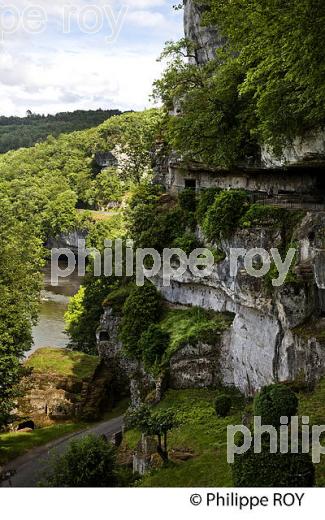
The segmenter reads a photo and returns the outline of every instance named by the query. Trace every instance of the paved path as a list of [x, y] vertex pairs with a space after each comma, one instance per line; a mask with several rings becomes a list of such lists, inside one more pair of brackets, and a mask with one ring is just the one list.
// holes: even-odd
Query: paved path
[[[16, 474], [11, 479], [12, 487], [36, 487], [38, 482], [42, 479], [42, 476], [49, 466], [50, 457], [55, 453], [60, 454], [64, 452], [69, 444], [73, 440], [78, 439], [90, 434], [101, 435], [106, 435], [109, 440], [115, 433], [121, 431], [123, 423], [123, 415], [96, 425], [80, 432], [76, 432], [67, 436], [61, 438], [46, 445], [38, 447], [21, 456], [9, 463], [4, 470], [15, 470]], [[0, 487], [9, 487], [9, 482], [7, 481], [0, 484]]]

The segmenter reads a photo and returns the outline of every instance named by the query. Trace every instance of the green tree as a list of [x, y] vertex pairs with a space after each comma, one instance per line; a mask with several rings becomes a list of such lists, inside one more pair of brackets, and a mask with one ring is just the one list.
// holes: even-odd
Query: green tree
[[114, 447], [103, 438], [90, 435], [79, 440], [71, 442], [68, 448], [64, 454], [55, 458], [52, 463], [51, 473], [48, 478], [46, 484], [49, 487], [74, 487], [78, 488], [89, 487], [117, 487], [119, 483], [116, 460], [116, 452]]
[[33, 223], [19, 222], [14, 215], [10, 201], [5, 197], [1, 195], [0, 204], [0, 250], [1, 254], [0, 273], [0, 405], [0, 426], [9, 421], [18, 393], [18, 384], [23, 372], [21, 363], [24, 355], [32, 346], [31, 325], [36, 322], [39, 303], [39, 293], [41, 286], [40, 270], [43, 264], [42, 260], [43, 252], [41, 240], [35, 234]]
[[163, 122], [163, 115], [161, 111], [156, 109], [151, 109], [139, 113], [133, 112], [125, 113], [121, 116], [113, 117], [101, 126], [99, 130], [100, 137], [109, 143], [111, 151], [116, 147], [119, 157], [119, 167], [122, 178], [129, 182], [139, 183], [142, 179], [147, 177], [152, 173], [151, 169], [152, 163], [152, 153], [158, 140], [161, 139], [162, 126]]
[[160, 410], [154, 410], [145, 404], [136, 408], [130, 409], [126, 417], [126, 424], [127, 428], [136, 428], [146, 435], [157, 436], [157, 452], [165, 463], [169, 461], [168, 448], [168, 432], [178, 425], [176, 420], [174, 411], [172, 409]]
[[150, 325], [158, 322], [162, 312], [162, 304], [161, 297], [157, 290], [151, 282], [146, 281], [144, 286], [136, 286], [131, 290], [130, 294], [125, 303], [123, 309], [123, 316], [120, 328], [120, 338], [123, 343], [123, 347], [130, 357], [138, 360], [142, 360], [142, 354], [141, 347], [139, 343], [142, 334], [148, 329]]
[[177, 44], [169, 42], [162, 57], [169, 60], [164, 74], [155, 84], [154, 95], [162, 100], [167, 114], [175, 105], [179, 108], [177, 115], [168, 117], [167, 136], [173, 147], [181, 153], [183, 157], [215, 165], [228, 167], [241, 161], [250, 162], [259, 157], [259, 144], [264, 143], [272, 148], [279, 155], [286, 144], [296, 137], [323, 127], [325, 118], [323, 99], [325, 90], [325, 61], [323, 41], [325, 33], [325, 7], [322, 0], [290, 0], [286, 2], [279, 0], [224, 0], [196, 0], [201, 12], [205, 12], [203, 23], [217, 28], [225, 43], [208, 64], [198, 66], [187, 62], [186, 56], [193, 54], [193, 43], [183, 39]]

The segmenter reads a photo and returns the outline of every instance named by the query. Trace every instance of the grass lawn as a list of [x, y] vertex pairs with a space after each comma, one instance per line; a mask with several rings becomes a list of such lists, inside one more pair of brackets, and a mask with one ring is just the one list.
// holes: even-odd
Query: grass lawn
[[0, 434], [0, 465], [6, 463], [27, 452], [31, 449], [45, 444], [70, 433], [80, 430], [86, 427], [86, 425], [82, 423], [74, 423], [70, 422], [68, 423], [64, 423], [52, 425], [44, 428], [37, 429], [30, 433], [23, 433], [13, 432]]
[[[210, 487], [214, 486], [223, 487], [228, 487], [232, 485], [231, 471], [226, 459], [227, 445], [227, 424], [241, 424], [243, 404], [243, 399], [238, 393], [229, 391], [233, 398], [233, 406], [230, 416], [224, 419], [218, 418], [215, 413], [214, 406], [214, 399], [221, 391], [201, 389], [175, 391], [169, 390], [157, 408], [171, 408], [175, 411], [176, 417], [181, 425], [168, 434], [169, 444], [169, 449], [185, 448], [194, 452], [195, 457], [185, 462], [169, 462], [168, 466], [153, 471], [141, 480], [140, 487]], [[131, 449], [135, 448], [140, 437], [140, 433], [134, 430], [126, 432], [125, 442]]]
[[[198, 389], [194, 390], [168, 391], [158, 408], [172, 408], [181, 424], [168, 434], [169, 444], [169, 451], [180, 448], [193, 451], [196, 456], [188, 461], [169, 462], [167, 466], [153, 471], [142, 478], [139, 482], [140, 487], [228, 487], [232, 485], [231, 469], [226, 460], [227, 448], [227, 425], [241, 424], [244, 405], [243, 399], [237, 394], [233, 392], [233, 405], [230, 416], [224, 419], [216, 417], [214, 409], [214, 400], [218, 393], [217, 390]], [[325, 425], [325, 378], [319, 382], [313, 393], [299, 393], [299, 416], [305, 415], [310, 417], [310, 424]], [[140, 438], [140, 433], [134, 429], [125, 433], [124, 446], [134, 450]], [[316, 486], [325, 488], [325, 456], [322, 456], [320, 464], [316, 464]]]
[[31, 368], [36, 372], [47, 374], [55, 374], [63, 376], [72, 376], [80, 380], [84, 380], [90, 378], [93, 374], [99, 362], [99, 357], [88, 355], [80, 352], [70, 351], [66, 349], [50, 348], [40, 348], [31, 355], [26, 362], [25, 366]]

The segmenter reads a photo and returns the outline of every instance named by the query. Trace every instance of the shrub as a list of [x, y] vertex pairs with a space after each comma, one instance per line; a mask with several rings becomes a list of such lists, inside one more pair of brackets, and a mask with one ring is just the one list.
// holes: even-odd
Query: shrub
[[187, 255], [188, 255], [195, 250], [195, 249], [200, 247], [200, 245], [194, 233], [189, 231], [188, 230], [185, 234], [179, 237], [174, 241], [173, 246], [174, 247], [182, 249]]
[[241, 219], [240, 222], [240, 227], [249, 228], [256, 226], [261, 226], [282, 227], [282, 224], [286, 222], [286, 220], [288, 213], [286, 209], [266, 205], [254, 204], [249, 207], [249, 209]]
[[224, 191], [217, 195], [213, 204], [208, 211], [203, 223], [203, 230], [208, 240], [215, 241], [231, 236], [238, 226], [240, 220], [247, 208], [248, 202], [248, 198], [246, 192], [242, 190], [230, 190], [228, 191]]
[[278, 384], [275, 384], [264, 387], [261, 391], [255, 398], [254, 403], [254, 416], [261, 416], [262, 424], [268, 425], [272, 425], [276, 427], [280, 425], [280, 420], [281, 416], [285, 416], [289, 418], [295, 415], [298, 409], [298, 399], [294, 392], [286, 385]]
[[195, 212], [196, 208], [196, 193], [195, 189], [189, 188], [185, 188], [184, 190], [179, 193], [178, 198], [180, 207], [184, 210], [190, 212]]
[[130, 294], [133, 285], [129, 284], [127, 285], [123, 285], [120, 287], [114, 289], [110, 292], [105, 300], [104, 299], [103, 306], [106, 307], [111, 307], [113, 315], [117, 316], [121, 315], [123, 311], [123, 307], [126, 301]]
[[118, 479], [116, 471], [116, 455], [115, 448], [103, 438], [90, 435], [79, 440], [71, 442], [68, 449], [63, 455], [56, 457], [53, 461], [52, 473], [48, 478], [47, 485], [50, 487], [118, 487]]
[[139, 344], [139, 340], [143, 332], [147, 330], [150, 325], [158, 321], [161, 315], [162, 307], [161, 296], [151, 282], [146, 281], [144, 286], [134, 286], [123, 307], [123, 316], [120, 329], [120, 338], [123, 343], [123, 346], [127, 354], [132, 358], [141, 360], [142, 354]]
[[217, 195], [220, 194], [221, 190], [220, 188], [207, 188], [209, 189], [202, 190], [199, 196], [196, 209], [196, 218], [199, 224], [202, 224], [207, 212], [210, 207], [214, 202]]
[[232, 404], [231, 398], [227, 395], [223, 394], [217, 397], [215, 401], [215, 408], [217, 416], [221, 417], [225, 417], [229, 414]]
[[133, 191], [131, 198], [129, 202], [130, 208], [133, 209], [141, 204], [146, 204], [146, 205], [155, 203], [158, 199], [162, 192], [161, 186], [157, 185], [147, 182], [142, 182], [136, 186], [136, 187]]
[[254, 453], [254, 449], [250, 448], [246, 453], [239, 455], [235, 455], [234, 465], [232, 465], [233, 483], [234, 487], [311, 487], [315, 485], [315, 469], [310, 454], [304, 454], [300, 453], [296, 454], [292, 453], [283, 454], [278, 451], [277, 453], [270, 453], [269, 443], [265, 443], [262, 447], [262, 453]]
[[152, 324], [141, 336], [138, 346], [140, 351], [142, 352], [142, 359], [144, 363], [145, 368], [149, 371], [153, 371], [154, 372], [159, 371], [159, 367], [160, 363], [168, 345], [170, 337], [168, 333], [162, 330], [160, 326]]

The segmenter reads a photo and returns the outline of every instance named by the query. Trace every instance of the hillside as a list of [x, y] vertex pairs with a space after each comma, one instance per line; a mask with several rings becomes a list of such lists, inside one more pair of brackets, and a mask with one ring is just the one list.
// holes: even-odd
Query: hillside
[[15, 150], [25, 147], [30, 147], [39, 142], [43, 141], [50, 135], [56, 137], [63, 133], [67, 133], [94, 127], [102, 123], [112, 116], [121, 114], [120, 110], [99, 110], [79, 110], [72, 112], [64, 112], [53, 115], [44, 115], [28, 113], [27, 117], [10, 117], [0, 116], [0, 153], [5, 153], [11, 150]]

